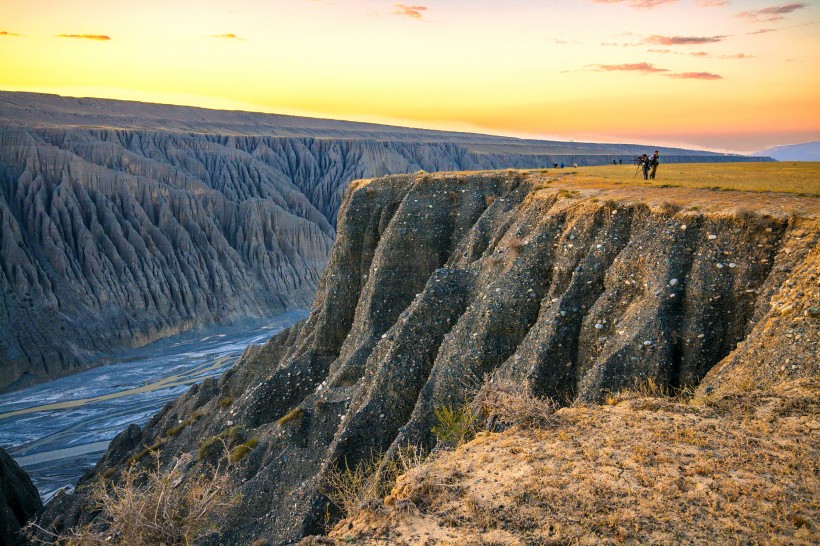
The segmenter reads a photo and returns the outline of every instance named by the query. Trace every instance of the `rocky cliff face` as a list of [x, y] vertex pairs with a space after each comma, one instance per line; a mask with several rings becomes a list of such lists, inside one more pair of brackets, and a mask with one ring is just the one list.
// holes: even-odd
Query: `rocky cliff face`
[[0, 543], [10, 546], [24, 542], [18, 532], [27, 522], [34, 515], [43, 507], [37, 490], [29, 477], [5, 451], [0, 447]]
[[[260, 347], [250, 347], [237, 366], [218, 381], [210, 379], [164, 409], [141, 430], [134, 426], [116, 440], [94, 472], [109, 476], [146, 447], [160, 449], [164, 462], [197, 449], [213, 438], [256, 439], [259, 443], [233, 470], [244, 499], [213, 543], [248, 543], [261, 536], [278, 544], [321, 531], [328, 504], [320, 489], [327, 471], [409, 443], [432, 448], [435, 408], [463, 402], [483, 374], [500, 369], [532, 383], [536, 394], [569, 403], [598, 400], [608, 392], [651, 378], [658, 384], [677, 388], [697, 385], [714, 369], [709, 388], [719, 387], [746, 351], [760, 350], [758, 339], [789, 352], [800, 364], [768, 375], [771, 380], [818, 373], [818, 320], [809, 304], [817, 298], [817, 266], [820, 260], [817, 200], [770, 196], [762, 206], [758, 196], [733, 192], [654, 190], [650, 198], [640, 189], [606, 189], [509, 171], [489, 174], [396, 176], [354, 183], [346, 192], [339, 216], [338, 237], [309, 318]], [[92, 517], [82, 509], [82, 484], [77, 495], [66, 496], [48, 510], [39, 523], [59, 527]], [[804, 298], [786, 313], [771, 301], [789, 284], [800, 288]], [[772, 368], [771, 361], [757, 352], [756, 370]], [[191, 471], [214, 460], [203, 451]]]
[[[0, 391], [104, 362], [106, 353], [141, 344], [197, 326], [309, 306], [330, 251], [343, 192], [350, 180], [390, 174], [428, 171], [542, 167], [557, 162], [587, 164], [609, 163], [615, 158], [629, 159], [644, 148], [627, 145], [545, 142], [327, 120], [94, 99], [75, 99], [42, 94], [0, 92]], [[746, 158], [663, 147], [666, 161], [742, 160]]]

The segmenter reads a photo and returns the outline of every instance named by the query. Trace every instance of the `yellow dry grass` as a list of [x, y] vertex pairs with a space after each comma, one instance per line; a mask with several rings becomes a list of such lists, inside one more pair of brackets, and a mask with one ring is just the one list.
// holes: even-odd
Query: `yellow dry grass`
[[533, 430], [513, 429], [500, 434], [485, 433], [454, 451], [441, 454], [402, 476], [381, 509], [361, 512], [351, 520], [341, 522], [330, 535], [329, 543], [495, 545], [561, 544], [817, 544], [820, 540], [820, 435], [820, 388], [816, 381], [804, 379], [770, 390], [708, 398], [695, 404], [667, 398], [638, 398], [601, 406], [579, 406], [559, 410], [555, 428]]
[[764, 192], [778, 192], [811, 195], [820, 195], [820, 163], [808, 162], [767, 162], [765, 163], [713, 163], [661, 164], [658, 169], [655, 180], [644, 181], [641, 172], [636, 173], [636, 167], [631, 165], [583, 167], [554, 171], [556, 173], [576, 171], [578, 177], [583, 177], [595, 181], [651, 187], [665, 186]]

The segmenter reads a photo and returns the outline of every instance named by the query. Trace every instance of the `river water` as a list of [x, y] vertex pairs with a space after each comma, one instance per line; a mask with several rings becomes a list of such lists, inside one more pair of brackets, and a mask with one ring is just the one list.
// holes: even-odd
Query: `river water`
[[306, 316], [307, 312], [290, 312], [267, 319], [248, 321], [238, 325], [212, 327], [167, 338], [141, 348], [126, 351], [118, 355], [111, 364], [78, 373], [0, 396], [0, 444], [29, 474], [45, 502], [60, 488], [74, 485], [81, 475], [95, 464], [115, 435], [132, 423], [143, 424], [166, 404], [187, 390], [192, 384], [220, 375], [232, 366], [248, 345], [264, 343], [273, 335]]

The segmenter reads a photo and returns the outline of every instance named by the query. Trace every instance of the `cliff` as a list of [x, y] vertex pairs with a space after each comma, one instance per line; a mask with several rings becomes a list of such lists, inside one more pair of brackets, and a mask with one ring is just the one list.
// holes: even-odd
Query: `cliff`
[[[543, 142], [327, 120], [94, 99], [75, 99], [42, 94], [0, 92], [0, 347], [0, 389], [14, 388], [105, 362], [106, 354], [198, 326], [310, 306], [330, 251], [343, 192], [350, 180], [394, 173], [449, 170], [542, 167], [554, 162], [599, 164], [640, 154], [644, 147], [631, 145]], [[665, 161], [738, 161], [750, 158], [662, 147]]]
[[247, 153], [203, 139], [109, 131], [69, 131], [49, 129], [0, 128], [0, 309], [0, 388], [61, 375], [94, 361], [95, 355], [145, 343], [195, 326], [309, 306], [336, 233], [329, 221], [289, 179], [254, 164]]
[[[322, 492], [328, 472], [410, 444], [430, 450], [435, 444], [436, 409], [469, 400], [483, 375], [497, 370], [532, 386], [534, 394], [577, 406], [604, 400], [608, 394], [648, 382], [677, 390], [697, 387], [717, 396], [742, 383], [771, 386], [818, 374], [817, 272], [820, 261], [820, 199], [673, 188], [608, 187], [548, 174], [508, 172], [399, 176], [355, 182], [348, 189], [340, 209], [337, 239], [309, 318], [260, 347], [249, 347], [240, 362], [219, 380], [204, 381], [151, 419], [142, 430], [134, 426], [120, 436], [75, 493], [55, 501], [40, 519], [41, 525], [61, 528], [94, 517], [83, 509], [84, 488], [99, 475], [116, 477], [123, 465], [156, 450], [166, 464], [184, 452], [193, 455], [192, 472], [219, 459], [208, 447], [221, 439], [230, 447], [255, 445], [232, 470], [243, 496], [241, 506], [223, 523], [214, 543], [248, 543], [260, 536], [280, 545], [324, 529], [326, 515], [337, 516]], [[792, 360], [781, 367], [785, 353]]]
[[0, 543], [10, 546], [24, 542], [18, 532], [42, 507], [40, 496], [29, 477], [5, 451], [0, 447]]

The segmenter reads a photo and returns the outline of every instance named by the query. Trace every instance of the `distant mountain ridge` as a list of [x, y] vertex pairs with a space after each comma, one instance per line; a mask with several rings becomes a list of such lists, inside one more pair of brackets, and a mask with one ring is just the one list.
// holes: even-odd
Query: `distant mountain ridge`
[[[99, 363], [105, 354], [199, 326], [310, 306], [330, 252], [343, 193], [351, 180], [397, 173], [548, 167], [554, 163], [589, 165], [629, 159], [648, 150], [648, 146], [551, 142], [276, 115], [26, 93], [0, 93], [0, 389], [18, 387]], [[759, 161], [763, 159], [659, 147], [666, 162]]]
[[770, 157], [779, 161], [797, 161], [820, 162], [820, 141], [814, 141], [805, 143], [790, 145], [778, 146], [751, 154], [759, 157]]
[[468, 152], [531, 155], [577, 156], [582, 155], [623, 155], [632, 156], [657, 149], [665, 156], [692, 156], [744, 160], [746, 156], [680, 148], [632, 144], [569, 142], [514, 138], [472, 133], [432, 130], [368, 123], [232, 110], [215, 110], [203, 108], [94, 98], [74, 98], [48, 94], [7, 92], [0, 91], [0, 122], [37, 127], [89, 128], [108, 128], [126, 130], [142, 130], [193, 133], [213, 133], [231, 136], [303, 137], [360, 139], [401, 142], [445, 142], [464, 146]]

